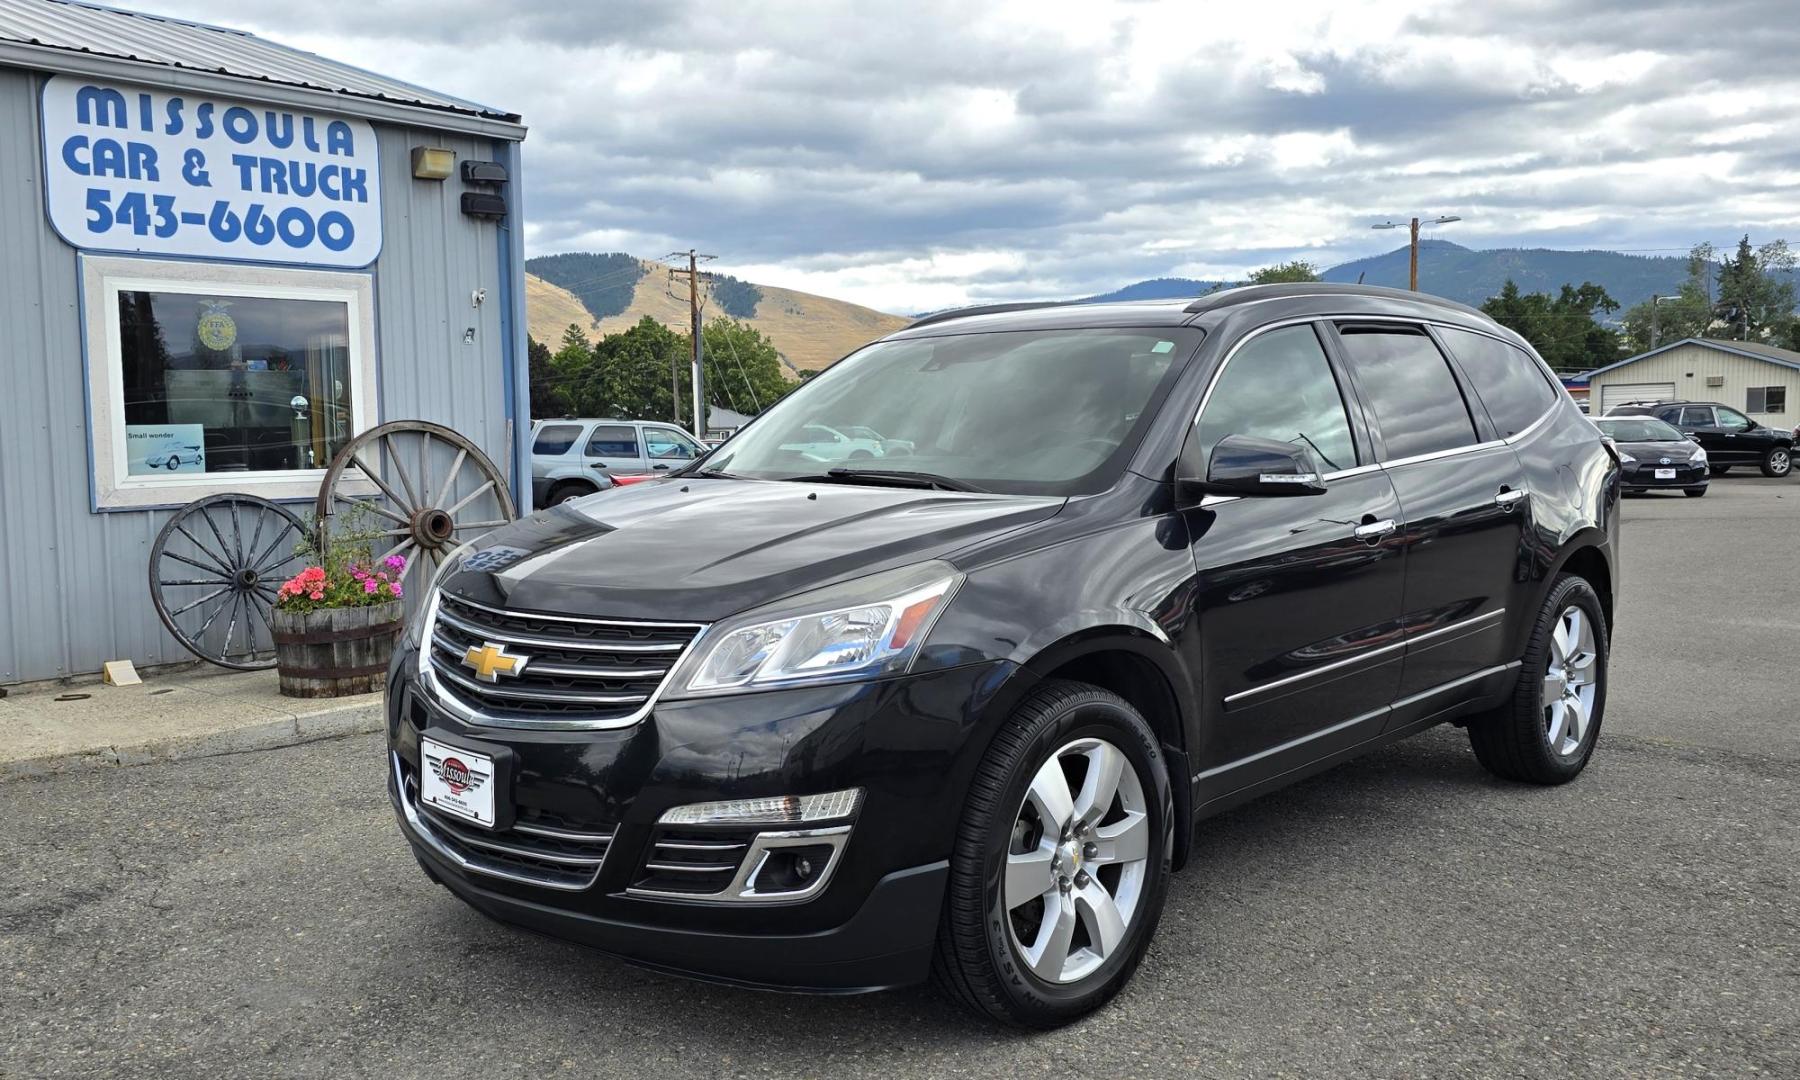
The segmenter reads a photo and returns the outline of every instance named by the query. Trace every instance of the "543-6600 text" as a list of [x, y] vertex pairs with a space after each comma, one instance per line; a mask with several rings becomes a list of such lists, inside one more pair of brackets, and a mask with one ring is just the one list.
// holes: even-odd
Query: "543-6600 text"
[[129, 192], [114, 199], [114, 192], [101, 188], [87, 189], [87, 228], [94, 234], [106, 234], [117, 228], [129, 228], [135, 235], [168, 238], [184, 227], [205, 227], [218, 242], [233, 243], [242, 238], [259, 247], [278, 242], [299, 250], [318, 242], [333, 252], [349, 249], [354, 239], [354, 226], [346, 215], [333, 209], [315, 217], [302, 207], [288, 207], [272, 213], [260, 203], [250, 203], [240, 215], [227, 200], [215, 200], [208, 210], [177, 210], [175, 196]]

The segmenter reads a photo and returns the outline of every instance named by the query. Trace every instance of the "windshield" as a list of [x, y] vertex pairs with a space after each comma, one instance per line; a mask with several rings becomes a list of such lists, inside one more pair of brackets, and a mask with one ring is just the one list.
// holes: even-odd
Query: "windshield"
[[1623, 419], [1602, 419], [1595, 422], [1603, 433], [1619, 442], [1663, 442], [1684, 441], [1686, 437], [1676, 429], [1663, 421], [1648, 417]]
[[704, 469], [752, 478], [778, 480], [820, 476], [833, 469], [937, 476], [980, 490], [1019, 494], [1069, 495], [1103, 490], [1120, 474], [1178, 371], [1201, 340], [1197, 329], [1172, 328], [1026, 331], [881, 341], [843, 360], [788, 395], [708, 459]]

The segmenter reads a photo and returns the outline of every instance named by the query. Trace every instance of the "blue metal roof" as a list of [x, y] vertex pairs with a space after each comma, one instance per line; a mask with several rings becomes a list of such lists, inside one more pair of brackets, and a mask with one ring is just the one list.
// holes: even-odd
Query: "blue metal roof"
[[[62, 70], [58, 58], [101, 57], [138, 64], [254, 81], [403, 106], [465, 115], [517, 125], [520, 115], [431, 90], [260, 38], [244, 31], [71, 0], [0, 0], [0, 45], [13, 45], [0, 59], [23, 47], [37, 52], [48, 70]], [[340, 104], [347, 111], [355, 111], [354, 100]]]

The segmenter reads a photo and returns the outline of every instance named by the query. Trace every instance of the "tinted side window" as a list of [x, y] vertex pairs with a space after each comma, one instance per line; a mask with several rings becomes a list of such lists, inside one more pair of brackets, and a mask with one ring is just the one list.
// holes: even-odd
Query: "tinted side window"
[[1689, 406], [1683, 409], [1680, 420], [1681, 426], [1696, 427], [1708, 427], [1713, 425], [1712, 409], [1708, 407]]
[[1477, 440], [1474, 425], [1458, 384], [1446, 360], [1429, 337], [1422, 332], [1350, 326], [1340, 328], [1357, 384], [1380, 426], [1388, 461], [1474, 444]]
[[1353, 468], [1358, 462], [1344, 401], [1313, 327], [1294, 326], [1265, 333], [1251, 340], [1234, 355], [1210, 392], [1196, 435], [1207, 456], [1224, 437], [1235, 434], [1284, 441], [1311, 448], [1325, 471]]
[[626, 425], [600, 425], [595, 428], [586, 450], [589, 455], [608, 457], [625, 456], [634, 457], [638, 456], [638, 446], [636, 429]]
[[1516, 347], [1485, 335], [1453, 328], [1438, 327], [1440, 335], [1456, 359], [1503, 438], [1517, 434], [1543, 416], [1556, 399], [1557, 390], [1546, 380], [1536, 362]]
[[1729, 431], [1739, 431], [1748, 429], [1750, 422], [1746, 416], [1732, 409], [1720, 406], [1716, 408], [1717, 424], [1721, 429]]
[[538, 432], [533, 444], [533, 453], [548, 456], [560, 455], [566, 452], [580, 436], [583, 427], [576, 425], [547, 425]]
[[1671, 408], [1656, 411], [1654, 415], [1665, 422], [1673, 425], [1680, 422], [1680, 408]]

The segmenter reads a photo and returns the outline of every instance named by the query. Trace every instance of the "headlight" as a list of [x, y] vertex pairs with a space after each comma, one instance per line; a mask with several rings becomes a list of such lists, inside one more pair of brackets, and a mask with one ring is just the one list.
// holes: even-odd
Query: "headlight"
[[1690, 459], [1690, 464], [1697, 466], [1703, 466], [1707, 464], [1707, 455], [1703, 448], [1696, 447]]
[[681, 693], [701, 695], [868, 678], [907, 670], [935, 621], [947, 604], [963, 575], [944, 562], [929, 562], [809, 592], [726, 620], [709, 629], [697, 648], [683, 661], [670, 683]]

